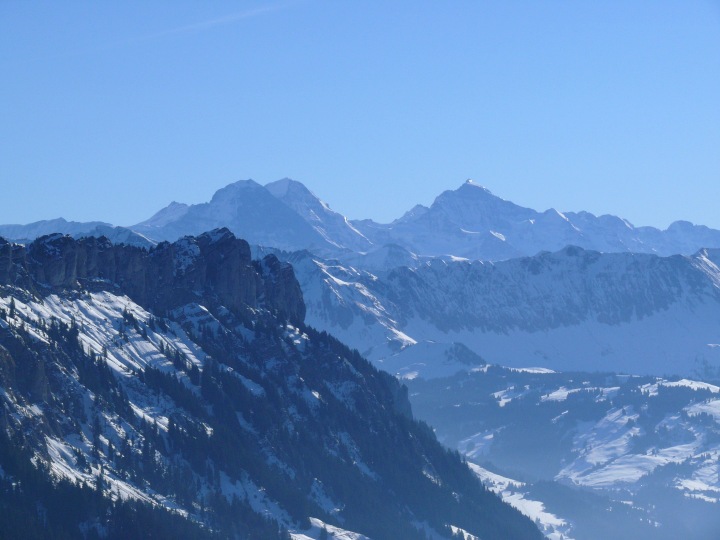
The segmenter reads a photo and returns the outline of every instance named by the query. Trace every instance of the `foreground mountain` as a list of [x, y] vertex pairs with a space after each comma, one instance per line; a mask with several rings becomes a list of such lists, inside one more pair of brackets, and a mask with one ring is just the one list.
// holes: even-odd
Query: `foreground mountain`
[[[445, 376], [490, 362], [510, 366], [538, 366], [560, 370], [613, 371], [641, 374], [675, 374], [705, 378], [717, 377], [720, 358], [720, 250], [703, 250], [691, 256], [661, 257], [649, 254], [606, 254], [570, 247], [557, 252], [493, 263], [431, 260], [414, 268], [400, 267], [384, 272], [363, 271], [335, 260], [322, 259], [308, 252], [275, 253], [295, 267], [307, 308], [307, 322], [336, 336], [391, 373], [407, 378]], [[460, 359], [441, 352], [461, 345], [474, 353]]]
[[488, 366], [471, 372], [429, 381], [418, 379], [407, 381], [415, 413], [435, 426], [440, 439], [478, 464], [472, 466], [479, 476], [504, 499], [538, 521], [550, 536], [588, 540], [649, 538], [658, 539], [692, 538], [698, 540], [715, 539], [720, 528], [720, 480], [720, 386], [686, 379], [626, 376], [610, 374], [567, 373]]
[[380, 539], [448, 538], [462, 530], [481, 538], [540, 538], [534, 524], [485, 490], [458, 456], [442, 448], [428, 427], [413, 420], [404, 387], [333, 338], [304, 324], [305, 306], [293, 269], [273, 256], [253, 261], [247, 244], [224, 229], [147, 249], [112, 244], [105, 239], [48, 236], [25, 246], [0, 241], [0, 437], [0, 506], [3, 510], [2, 536], [19, 538], [80, 537], [287, 538], [323, 535]]

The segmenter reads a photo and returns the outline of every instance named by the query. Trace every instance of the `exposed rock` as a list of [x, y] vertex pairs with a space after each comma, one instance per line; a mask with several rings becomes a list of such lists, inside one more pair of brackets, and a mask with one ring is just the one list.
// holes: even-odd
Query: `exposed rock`
[[0, 239], [0, 285], [13, 285], [27, 287], [40, 295], [57, 289], [118, 288], [136, 301], [160, 313], [194, 301], [200, 296], [217, 298], [225, 307], [238, 314], [248, 307], [263, 306], [275, 311], [294, 322], [302, 322], [306, 313], [301, 291], [291, 266], [272, 257], [266, 257], [261, 264], [253, 264], [248, 243], [222, 228], [194, 237], [185, 237], [173, 243], [164, 242], [149, 250], [127, 245], [115, 245], [105, 238], [87, 237], [78, 240], [59, 234], [41, 237], [25, 248]]

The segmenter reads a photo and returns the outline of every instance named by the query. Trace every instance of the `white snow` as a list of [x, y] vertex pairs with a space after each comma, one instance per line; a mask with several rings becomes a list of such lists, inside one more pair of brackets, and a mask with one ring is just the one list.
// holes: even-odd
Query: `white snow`
[[692, 405], [685, 409], [690, 416], [701, 414], [707, 414], [713, 417], [714, 421], [720, 423], [720, 399], [716, 399], [714, 400], [708, 400], [698, 403]]
[[292, 540], [314, 540], [318, 539], [323, 528], [327, 531], [329, 540], [372, 540], [364, 535], [337, 527], [326, 523], [316, 518], [310, 518], [311, 525], [309, 529], [302, 531], [294, 530], [290, 532]]
[[535, 500], [529, 499], [523, 491], [525, 484], [492, 472], [476, 464], [469, 462], [468, 466], [485, 485], [488, 489], [501, 496], [503, 501], [509, 504], [534, 521], [546, 537], [554, 540], [562, 538], [572, 540], [570, 523], [554, 514], [547, 512], [543, 503]]
[[[634, 437], [642, 434], [641, 429], [635, 425], [638, 415], [629, 407], [625, 409], [613, 409], [597, 423], [587, 422], [579, 430], [574, 439], [574, 451], [578, 456], [559, 472], [555, 479], [567, 479], [577, 485], [599, 488], [633, 484], [660, 466], [670, 463], [680, 463], [695, 455], [702, 446], [703, 437], [696, 433], [693, 440], [661, 448], [655, 448], [645, 453], [634, 453], [632, 447]], [[676, 417], [667, 417], [663, 423], [671, 427], [679, 421]]]
[[[119, 374], [126, 377], [148, 365], [161, 369], [169, 369], [171, 362], [160, 351], [160, 344], [171, 350], [178, 350], [193, 364], [202, 366], [205, 355], [177, 323], [170, 323], [171, 332], [160, 334], [148, 328], [149, 313], [126, 296], [106, 292], [84, 293], [72, 301], [54, 294], [41, 299], [32, 300], [26, 303], [15, 298], [16, 310], [21, 318], [36, 325], [41, 321], [48, 325], [54, 319], [65, 324], [75, 323], [79, 331], [79, 338], [84, 348], [98, 355], [105, 353], [108, 365]], [[147, 334], [147, 339], [143, 338], [132, 326], [124, 321], [122, 314], [126, 311], [132, 314]], [[28, 326], [28, 331], [37, 339], [47, 342], [47, 337], [34, 326]], [[9, 305], [9, 298], [0, 298], [0, 306]]]
[[548, 368], [538, 367], [509, 367], [511, 371], [528, 373], [535, 374], [552, 374], [557, 372], [553, 370]]
[[569, 394], [579, 392], [583, 390], [582, 388], [569, 389], [565, 387], [562, 387], [554, 391], [541, 397], [541, 401], [565, 401]]

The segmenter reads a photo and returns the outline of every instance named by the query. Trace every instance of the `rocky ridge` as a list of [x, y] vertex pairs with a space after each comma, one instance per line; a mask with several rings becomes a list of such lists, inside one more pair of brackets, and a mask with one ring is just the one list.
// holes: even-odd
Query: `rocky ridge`
[[105, 283], [115, 284], [136, 302], [162, 314], [201, 297], [222, 298], [223, 305], [238, 313], [248, 307], [258, 307], [261, 299], [267, 307], [282, 314], [292, 321], [304, 321], [305, 309], [299, 285], [289, 265], [270, 255], [259, 264], [252, 261], [248, 244], [224, 228], [194, 237], [187, 237], [172, 243], [163, 243], [148, 250], [132, 246], [113, 244], [105, 238], [88, 237], [78, 240], [58, 234], [42, 237], [25, 248], [0, 239], [0, 284], [20, 286], [41, 294], [58, 289], [77, 290], [82, 287], [101, 286]]

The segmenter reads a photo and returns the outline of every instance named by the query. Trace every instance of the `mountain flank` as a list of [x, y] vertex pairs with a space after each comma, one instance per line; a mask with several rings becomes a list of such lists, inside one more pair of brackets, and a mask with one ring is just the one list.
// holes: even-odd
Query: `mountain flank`
[[0, 508], [23, 518], [2, 521], [2, 537], [46, 538], [49, 530], [59, 538], [187, 537], [192, 538], [299, 538], [325, 529], [338, 538], [355, 532], [374, 539], [450, 538], [462, 531], [480, 538], [541, 538], [534, 524], [484, 488], [457, 454], [441, 447], [429, 426], [413, 420], [405, 387], [335, 339], [304, 324], [305, 305], [293, 269], [273, 256], [252, 260], [248, 244], [223, 229], [146, 249], [113, 244], [102, 238], [75, 239], [60, 235], [45, 236], [26, 246], [0, 241], [0, 432]]

